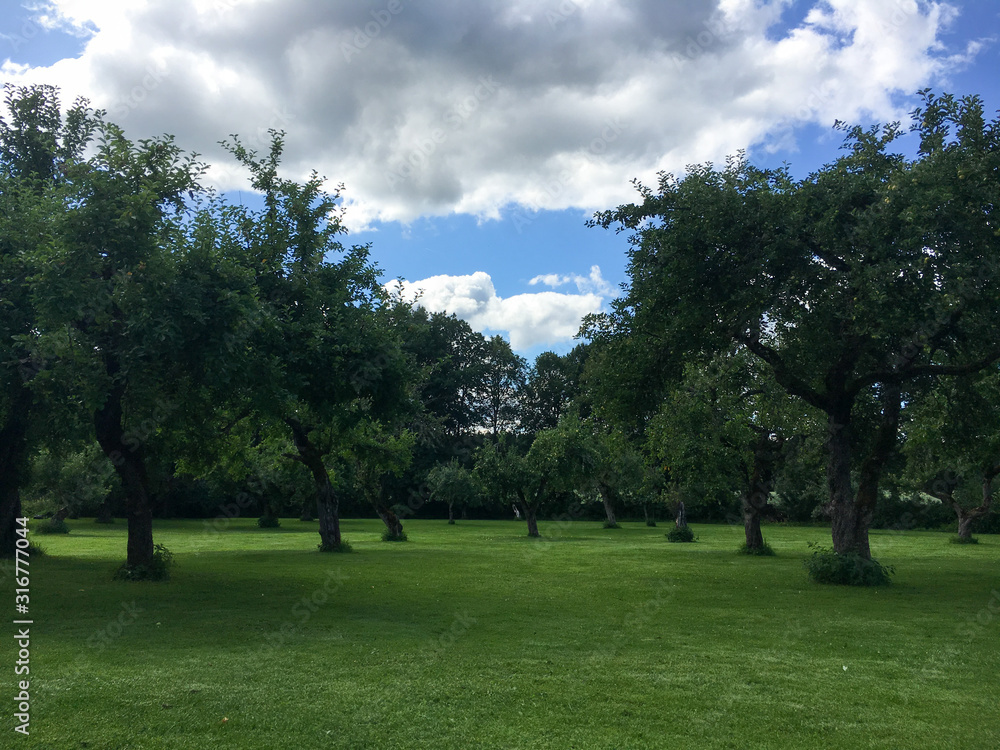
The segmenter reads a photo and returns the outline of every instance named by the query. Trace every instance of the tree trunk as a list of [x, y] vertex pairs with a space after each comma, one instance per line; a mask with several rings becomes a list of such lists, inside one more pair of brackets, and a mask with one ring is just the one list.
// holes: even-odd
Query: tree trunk
[[827, 476], [829, 499], [827, 510], [831, 519], [831, 532], [834, 551], [840, 554], [856, 553], [870, 560], [870, 550], [868, 538], [868, 524], [861, 514], [855, 499], [851, 481], [851, 431], [848, 418], [849, 413], [840, 417], [833, 414], [828, 415], [828, 432], [827, 447], [828, 457]]
[[313, 444], [308, 435], [309, 430], [294, 418], [286, 418], [285, 422], [290, 429], [298, 455], [293, 457], [309, 469], [313, 477], [316, 488], [316, 501], [322, 550], [339, 550], [342, 541], [338, 514], [339, 502], [333, 489], [323, 458], [322, 452]]
[[675, 524], [677, 528], [686, 528], [687, 524], [686, 517], [686, 510], [683, 501], [679, 503], [677, 515], [675, 520]]
[[395, 513], [389, 508], [383, 505], [378, 505], [376, 509], [379, 516], [385, 524], [388, 534], [391, 538], [398, 539], [402, 537], [403, 531], [401, 521]]
[[656, 525], [655, 517], [653, 517], [649, 512], [647, 503], [643, 503], [642, 508], [644, 513], [645, 525], [648, 527], [655, 527]]
[[958, 537], [965, 540], [971, 540], [973, 524], [977, 517], [963, 510], [958, 511]]
[[855, 553], [865, 559], [871, 559], [868, 531], [878, 498], [879, 484], [883, 472], [896, 446], [901, 408], [901, 392], [898, 386], [884, 384], [881, 397], [882, 411], [879, 425], [870, 450], [859, 470], [857, 495], [852, 492], [850, 472], [851, 468], [851, 445], [850, 408], [835, 409], [829, 416], [828, 459], [828, 479], [831, 500], [829, 506], [834, 551], [840, 554]]
[[528, 533], [528, 537], [540, 537], [537, 522], [537, 505], [521, 501], [521, 507], [527, 523]]
[[[149, 489], [149, 484], [142, 447], [130, 438], [126, 440], [123, 424], [123, 406], [124, 386], [116, 382], [108, 395], [103, 406], [95, 412], [94, 419], [96, 437], [103, 451], [112, 463], [121, 481], [126, 497], [127, 541], [126, 565], [130, 567], [151, 565], [153, 558], [152, 507]], [[113, 379], [117, 374], [117, 367], [108, 366], [108, 373]]]
[[972, 509], [964, 508], [952, 499], [951, 503], [958, 517], [958, 537], [964, 540], [970, 540], [975, 521], [989, 513], [992, 504], [993, 486], [994, 479], [1000, 472], [1000, 466], [985, 472], [982, 479], [982, 502], [979, 507]]
[[753, 448], [753, 465], [746, 492], [742, 496], [742, 506], [745, 534], [745, 541], [747, 550], [758, 550], [763, 548], [764, 542], [761, 529], [761, 517], [768, 504], [768, 500], [776, 479], [776, 468], [781, 459], [784, 438], [761, 430]]
[[448, 504], [449, 513], [448, 524], [455, 524], [454, 511], [453, 507], [453, 503]]
[[325, 482], [321, 484], [317, 480], [317, 517], [319, 521], [319, 531], [321, 538], [321, 544], [324, 550], [336, 550], [340, 548], [342, 540], [338, 510], [340, 505], [327, 475]]
[[25, 476], [27, 456], [27, 432], [32, 401], [31, 393], [25, 385], [17, 385], [11, 399], [6, 421], [0, 431], [0, 557], [15, 557], [17, 520], [22, 514], [19, 490]]
[[605, 487], [601, 486], [600, 485], [599, 490], [606, 514], [608, 527], [616, 527], [617, 523], [613, 505], [611, 501], [610, 496]]

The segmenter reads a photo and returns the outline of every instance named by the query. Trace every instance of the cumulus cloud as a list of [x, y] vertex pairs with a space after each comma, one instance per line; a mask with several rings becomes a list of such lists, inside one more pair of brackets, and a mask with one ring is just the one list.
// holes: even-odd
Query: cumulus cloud
[[[604, 295], [592, 291], [578, 294], [559, 293], [550, 291], [515, 295], [504, 298], [498, 296], [490, 275], [483, 271], [461, 276], [441, 275], [417, 281], [392, 281], [385, 287], [408, 300], [416, 300], [419, 305], [430, 311], [452, 313], [465, 320], [476, 330], [483, 332], [507, 332], [513, 350], [523, 350], [540, 345], [551, 345], [571, 340], [578, 332], [582, 318], [587, 314], [601, 311]], [[600, 269], [595, 266], [591, 271], [600, 280]]]
[[531, 279], [528, 283], [533, 286], [540, 284], [553, 288], [557, 288], [569, 284], [574, 284], [580, 293], [593, 293], [603, 296], [610, 296], [613, 292], [612, 287], [603, 277], [599, 266], [595, 265], [590, 268], [590, 273], [587, 277], [576, 274], [565, 275], [555, 274], [549, 274], [539, 275]]
[[[811, 11], [790, 29], [781, 21], [792, 0], [498, 0], [486, 4], [454, 0], [370, 0], [360, 3], [319, 3], [312, 0], [50, 0], [38, 22], [89, 36], [81, 56], [34, 69], [8, 60], [0, 68], [4, 81], [60, 83], [68, 97], [85, 94], [137, 138], [170, 131], [186, 147], [222, 164], [218, 140], [239, 132], [250, 145], [265, 146], [269, 126], [288, 131], [286, 167], [300, 176], [313, 169], [346, 186], [352, 224], [459, 212], [492, 219], [511, 209], [606, 208], [632, 198], [631, 178], [652, 181], [658, 170], [680, 171], [687, 163], [716, 160], [747, 146], [787, 145], [797, 124], [900, 117], [899, 94], [910, 94], [964, 63], [976, 47], [948, 52], [939, 40], [957, 11], [946, 3], [923, 0], [811, 0]], [[210, 176], [221, 187], [245, 186], [238, 171], [217, 165]]]

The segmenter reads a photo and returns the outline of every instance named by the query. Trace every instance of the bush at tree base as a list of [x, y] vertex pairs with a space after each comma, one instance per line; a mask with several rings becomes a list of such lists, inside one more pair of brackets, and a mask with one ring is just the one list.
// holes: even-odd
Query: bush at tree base
[[163, 544], [155, 544], [152, 561], [149, 565], [142, 565], [130, 566], [125, 562], [119, 567], [114, 576], [114, 580], [137, 581], [162, 581], [169, 580], [169, 569], [173, 563], [173, 555]]
[[675, 527], [665, 534], [669, 542], [676, 543], [687, 543], [694, 542], [695, 538], [694, 533], [689, 526]]
[[811, 579], [818, 583], [827, 584], [861, 586], [872, 586], [887, 585], [891, 582], [889, 577], [895, 573], [893, 566], [886, 566], [873, 559], [866, 559], [856, 553], [840, 554], [814, 543], [808, 543], [814, 553], [803, 561]]

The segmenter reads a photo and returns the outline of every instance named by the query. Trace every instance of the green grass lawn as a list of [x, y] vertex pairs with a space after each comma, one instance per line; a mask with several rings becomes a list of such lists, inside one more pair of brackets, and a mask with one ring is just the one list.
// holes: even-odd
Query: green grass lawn
[[[873, 553], [898, 570], [892, 586], [874, 589], [817, 586], [808, 581], [802, 564], [809, 541], [829, 542], [825, 529], [768, 527], [764, 533], [778, 554], [771, 559], [737, 556], [743, 528], [697, 525], [697, 544], [668, 544], [660, 528], [628, 523], [620, 530], [603, 530], [599, 523], [540, 524], [545, 540], [528, 540], [522, 523], [409, 521], [407, 543], [380, 542], [380, 521], [345, 521], [344, 532], [356, 551], [347, 555], [319, 554], [316, 525], [287, 519], [279, 529], [260, 530], [250, 521], [235, 521], [223, 533], [208, 533], [203, 521], [157, 522], [155, 539], [174, 551], [176, 563], [170, 583], [114, 583], [110, 575], [124, 557], [126, 528], [78, 520], [69, 535], [34, 537], [49, 553], [31, 563], [31, 736], [14, 735], [13, 637], [3, 638], [5, 733], [0, 748], [463, 748], [849, 748], [1000, 748], [1000, 537], [983, 535], [979, 545], [952, 545], [944, 533], [872, 533]], [[3, 577], [12, 609], [12, 576]]]

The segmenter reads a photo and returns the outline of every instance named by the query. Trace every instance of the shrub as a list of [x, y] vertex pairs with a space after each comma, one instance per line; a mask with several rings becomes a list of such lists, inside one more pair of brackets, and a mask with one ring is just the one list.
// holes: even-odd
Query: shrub
[[737, 551], [739, 554], [755, 556], [773, 556], [776, 554], [773, 548], [765, 541], [760, 548], [749, 548], [745, 542], [741, 544]]
[[813, 554], [803, 562], [811, 579], [818, 583], [841, 585], [866, 586], [886, 585], [890, 583], [890, 576], [896, 572], [892, 566], [886, 566], [873, 559], [866, 559], [855, 553], [840, 554], [811, 542], [809, 546], [813, 548]]
[[622, 528], [617, 522], [613, 522], [606, 520], [603, 524], [603, 529], [618, 529]]
[[276, 528], [280, 527], [280, 521], [276, 516], [268, 515], [259, 517], [256, 525], [260, 528]]
[[950, 537], [950, 542], [954, 544], [978, 544], [979, 542], [978, 537], [961, 537], [957, 535]]
[[339, 545], [326, 544], [321, 542], [318, 546], [318, 550], [321, 552], [338, 553], [349, 553], [353, 551], [352, 547], [346, 540], [342, 539]]
[[654, 519], [650, 518], [645, 523], [647, 527], [656, 527], [657, 523]]
[[407, 541], [408, 537], [405, 531], [400, 532], [398, 535], [392, 533], [386, 528], [382, 533], [381, 537], [382, 541], [389, 542], [402, 542]]
[[169, 579], [169, 569], [173, 563], [173, 555], [163, 544], [154, 544], [153, 561], [148, 565], [142, 565], [130, 566], [126, 563], [122, 564], [117, 570], [114, 576], [114, 580], [136, 581], [163, 581]]
[[689, 543], [695, 541], [694, 533], [689, 526], [685, 526], [681, 527], [675, 527], [665, 534], [669, 542], [676, 543]]
[[63, 519], [53, 517], [38, 525], [35, 529], [35, 533], [42, 534], [68, 534], [70, 530]]

